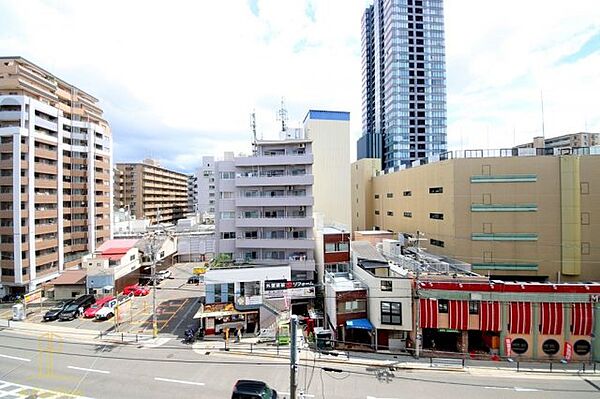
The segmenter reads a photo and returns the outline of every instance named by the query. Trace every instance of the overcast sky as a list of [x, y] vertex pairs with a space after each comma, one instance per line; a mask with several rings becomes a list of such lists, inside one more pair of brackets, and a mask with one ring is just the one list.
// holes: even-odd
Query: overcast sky
[[[20, 55], [99, 98], [113, 132], [115, 161], [136, 161], [148, 157], [158, 158], [164, 166], [192, 172], [199, 164], [202, 155], [220, 155], [225, 151], [248, 152], [251, 135], [249, 125], [251, 111], [256, 110], [259, 136], [277, 137], [276, 112], [283, 96], [292, 123], [302, 121], [308, 109], [350, 110], [353, 157], [361, 126], [361, 67], [360, 50], [361, 16], [369, 1], [359, 0], [142, 1], [122, 0], [82, 1], [0, 0], [0, 55]], [[445, 0], [448, 107], [448, 139], [450, 149], [508, 147], [541, 134], [541, 91], [544, 99], [546, 137], [583, 130], [600, 132], [600, 6], [597, 0], [505, 0], [501, 1]]]

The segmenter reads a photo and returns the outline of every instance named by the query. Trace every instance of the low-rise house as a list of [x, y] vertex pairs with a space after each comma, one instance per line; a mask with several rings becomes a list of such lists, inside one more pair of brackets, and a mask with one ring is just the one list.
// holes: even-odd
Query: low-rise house
[[122, 239], [118, 240], [110, 240], [99, 246], [92, 256], [83, 258], [82, 267], [87, 271], [87, 291], [93, 293], [99, 290], [111, 290], [115, 293], [121, 292], [125, 286], [131, 285], [139, 283], [140, 278], [141, 256], [140, 252], [136, 245], [139, 240], [135, 239]]

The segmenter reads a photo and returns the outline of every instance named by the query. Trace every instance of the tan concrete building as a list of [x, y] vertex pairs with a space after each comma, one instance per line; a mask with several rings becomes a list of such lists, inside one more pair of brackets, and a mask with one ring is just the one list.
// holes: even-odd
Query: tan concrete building
[[577, 133], [567, 134], [550, 138], [545, 138], [541, 136], [534, 137], [532, 142], [527, 143], [516, 146], [515, 148], [535, 148], [538, 152], [543, 151], [537, 155], [542, 155], [549, 150], [560, 149], [567, 149], [567, 154], [569, 149], [575, 149], [575, 153], [580, 148], [587, 148], [600, 145], [600, 133], [582, 132]]
[[116, 164], [115, 183], [115, 203], [118, 207], [129, 209], [134, 217], [139, 219], [146, 218], [150, 220], [152, 224], [161, 222], [173, 222], [184, 217], [187, 212], [191, 211], [188, 206], [188, 175], [162, 168], [157, 161], [147, 159], [140, 163], [120, 163]]
[[0, 245], [1, 261], [0, 292], [23, 293], [57, 276], [64, 269], [78, 264], [82, 255], [91, 252], [111, 236], [110, 226], [112, 205], [111, 163], [112, 151], [111, 133], [97, 99], [21, 57], [0, 57]]
[[464, 152], [472, 158], [448, 159], [386, 174], [374, 173], [374, 159], [364, 159], [352, 164], [353, 230], [377, 229], [414, 234], [420, 230], [426, 239], [420, 243], [431, 252], [456, 258], [472, 264], [474, 272], [495, 277], [533, 280], [568, 281], [600, 280], [600, 223], [594, 223], [594, 217], [600, 214], [600, 156], [516, 156], [476, 157], [482, 153]]

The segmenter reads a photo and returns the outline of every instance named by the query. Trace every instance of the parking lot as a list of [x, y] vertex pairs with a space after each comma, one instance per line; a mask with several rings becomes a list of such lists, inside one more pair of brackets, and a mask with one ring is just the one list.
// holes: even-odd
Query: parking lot
[[[193, 324], [192, 317], [200, 306], [199, 300], [204, 294], [204, 284], [187, 284], [187, 280], [192, 274], [192, 265], [184, 263], [179, 263], [168, 269], [173, 273], [171, 277], [160, 282], [156, 287], [157, 327], [160, 333], [169, 334], [180, 336], [182, 331]], [[47, 301], [40, 305], [39, 303], [29, 304], [27, 308], [27, 322], [38, 323], [54, 323], [58, 325], [72, 328], [110, 332], [115, 331], [131, 333], [148, 334], [152, 333], [152, 310], [153, 306], [152, 293], [152, 287], [150, 286], [150, 294], [138, 297], [132, 297], [131, 310], [122, 318], [122, 322], [117, 323], [115, 318], [103, 321], [98, 321], [81, 317], [70, 321], [59, 321], [43, 322], [43, 316], [56, 302]], [[9, 305], [5, 305], [0, 311], [0, 318], [6, 319], [12, 317], [12, 311]]]

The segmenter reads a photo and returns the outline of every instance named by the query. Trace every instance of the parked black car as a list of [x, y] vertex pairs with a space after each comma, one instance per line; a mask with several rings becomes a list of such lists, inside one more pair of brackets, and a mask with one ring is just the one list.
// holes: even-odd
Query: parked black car
[[95, 303], [95, 299], [94, 295], [82, 295], [74, 300], [69, 304], [60, 312], [59, 317], [60, 321], [67, 320], [72, 320], [78, 317], [90, 306]]
[[54, 307], [47, 311], [43, 318], [44, 321], [50, 321], [58, 319], [61, 313], [67, 306], [73, 302], [73, 300], [68, 300], [58, 304]]
[[235, 384], [231, 399], [277, 399], [278, 397], [277, 392], [273, 389], [268, 386], [265, 382], [256, 380], [238, 380]]
[[187, 281], [187, 284], [199, 284], [201, 281], [200, 277], [196, 275], [189, 277]]

